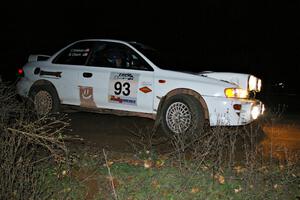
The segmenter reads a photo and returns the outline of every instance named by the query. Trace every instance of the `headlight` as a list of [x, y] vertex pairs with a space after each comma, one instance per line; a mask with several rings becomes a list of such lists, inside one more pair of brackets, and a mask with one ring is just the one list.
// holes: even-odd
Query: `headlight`
[[249, 94], [248, 95], [248, 91], [240, 88], [226, 88], [224, 91], [226, 97], [229, 98], [247, 98]]
[[258, 106], [254, 106], [251, 110], [251, 115], [252, 119], [255, 119], [253, 120], [257, 119], [261, 112], [260, 111], [259, 107]]
[[261, 79], [259, 79], [252, 75], [251, 74], [248, 80], [248, 90], [250, 91], [254, 91], [258, 92], [262, 90], [261, 89], [262, 84]]
[[251, 111], [251, 116], [253, 120], [257, 119], [260, 115], [263, 115], [265, 109], [263, 104], [261, 105], [256, 105], [252, 106]]
[[258, 79], [257, 86], [257, 90], [258, 92], [261, 91], [262, 83], [261, 79]]
[[257, 87], [257, 78], [256, 77], [251, 75], [249, 78], [248, 83], [248, 87], [249, 91], [256, 91]]

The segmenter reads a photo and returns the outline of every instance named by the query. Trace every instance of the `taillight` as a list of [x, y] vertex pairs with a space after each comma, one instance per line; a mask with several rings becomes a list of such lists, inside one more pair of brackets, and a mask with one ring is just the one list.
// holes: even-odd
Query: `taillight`
[[18, 68], [17, 71], [17, 76], [20, 77], [24, 77], [24, 70], [22, 68]]

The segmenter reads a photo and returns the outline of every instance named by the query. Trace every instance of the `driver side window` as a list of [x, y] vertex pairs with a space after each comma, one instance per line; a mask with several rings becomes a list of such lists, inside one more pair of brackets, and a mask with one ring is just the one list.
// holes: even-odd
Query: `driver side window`
[[144, 61], [138, 54], [128, 47], [122, 44], [115, 43], [109, 42], [100, 42], [95, 45], [95, 46], [92, 53], [91, 54], [87, 63], [87, 65], [92, 66], [107, 67], [118, 68], [129, 69], [140, 70], [153, 71], [153, 70], [146, 61]]

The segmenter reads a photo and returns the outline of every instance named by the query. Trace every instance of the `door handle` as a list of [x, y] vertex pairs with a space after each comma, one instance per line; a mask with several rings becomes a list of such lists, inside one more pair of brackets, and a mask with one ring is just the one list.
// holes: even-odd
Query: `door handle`
[[83, 75], [83, 77], [88, 78], [92, 77], [93, 74], [88, 72], [84, 72]]

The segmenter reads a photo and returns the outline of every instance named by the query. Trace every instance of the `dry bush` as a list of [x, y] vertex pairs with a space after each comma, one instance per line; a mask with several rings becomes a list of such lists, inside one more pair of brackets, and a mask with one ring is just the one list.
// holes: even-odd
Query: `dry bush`
[[[216, 174], [224, 174], [225, 171], [238, 172], [243, 178], [244, 188], [252, 188], [260, 185], [265, 182], [288, 186], [291, 182], [296, 184], [299, 183], [299, 177], [297, 176], [299, 168], [299, 155], [291, 152], [285, 147], [268, 148], [270, 152], [264, 152], [261, 143], [267, 136], [263, 131], [263, 125], [271, 125], [281, 119], [282, 115], [282, 110], [278, 109], [268, 113], [267, 117], [242, 127], [217, 127], [205, 129], [198, 132], [177, 134], [173, 136], [172, 144], [174, 149], [172, 153], [173, 157], [179, 164], [180, 169], [184, 172], [187, 170], [196, 173], [204, 167], [212, 170], [213, 176]], [[284, 153], [280, 160], [272, 156], [274, 152], [279, 150]]]
[[183, 163], [179, 166], [183, 169], [191, 163], [196, 163], [199, 167], [204, 165], [211, 166], [215, 170], [219, 170], [223, 168], [225, 164], [229, 166], [234, 165], [235, 161], [235, 154], [238, 136], [240, 134], [240, 130], [236, 128], [219, 127], [210, 128], [204, 129], [198, 132], [186, 134], [177, 134], [173, 136], [172, 143], [174, 150], [171, 154], [179, 163]]
[[[244, 164], [253, 168], [259, 163], [258, 156], [261, 160], [261, 150], [259, 144], [266, 137], [262, 130], [262, 126], [261, 122], [257, 122], [241, 127], [227, 127], [221, 126], [206, 128], [194, 133], [183, 133], [174, 135], [172, 142], [174, 150], [171, 155], [181, 163], [188, 161], [188, 164], [192, 162], [197, 164], [199, 166], [203, 165], [210, 166], [215, 171], [221, 171], [225, 168], [231, 168], [238, 164]], [[255, 164], [255, 166], [250, 166]]]
[[146, 127], [140, 128], [142, 127], [134, 126], [136, 127], [131, 130], [130, 131], [133, 137], [127, 141], [130, 146], [131, 146], [134, 152], [136, 157], [139, 159], [145, 160], [149, 159], [153, 161], [157, 159], [159, 152], [159, 147], [163, 146], [167, 143], [168, 139], [168, 138], [165, 137], [157, 134], [156, 130], [155, 130], [151, 127]]
[[18, 100], [14, 87], [1, 83], [0, 84], [0, 164], [0, 199], [49, 199], [51, 196], [51, 189], [45, 183], [44, 177], [45, 164], [51, 161], [60, 162], [64, 160], [66, 153], [66, 149], [63, 141], [62, 132], [68, 125], [66, 118], [59, 116], [37, 116], [33, 111], [29, 109], [23, 101]]

